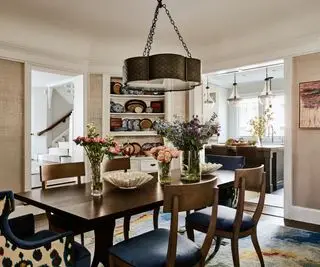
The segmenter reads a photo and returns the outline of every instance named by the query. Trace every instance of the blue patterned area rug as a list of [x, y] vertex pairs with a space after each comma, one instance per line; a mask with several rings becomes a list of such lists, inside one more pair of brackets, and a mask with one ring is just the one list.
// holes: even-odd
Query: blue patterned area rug
[[[320, 267], [320, 234], [277, 225], [263, 221], [258, 224], [258, 238], [264, 257], [266, 267], [276, 266], [287, 267]], [[260, 266], [259, 261], [250, 238], [244, 238], [239, 241], [240, 255], [240, 263], [242, 267], [256, 267]], [[222, 245], [216, 256], [208, 262], [206, 266], [211, 267], [228, 267], [233, 266], [231, 248], [229, 240], [224, 240]], [[146, 213], [135, 216], [131, 218], [131, 229], [130, 236], [135, 236], [153, 229], [152, 218], [152, 213]], [[122, 221], [118, 220], [115, 231], [114, 244], [123, 240], [123, 232]], [[161, 214], [159, 218], [159, 228], [170, 228], [170, 214]], [[91, 232], [86, 234], [86, 245], [93, 253], [94, 243], [93, 234]], [[195, 232], [196, 242], [201, 245], [204, 237], [203, 233]], [[184, 226], [184, 215], [182, 212], [179, 217], [179, 222], [180, 226]]]

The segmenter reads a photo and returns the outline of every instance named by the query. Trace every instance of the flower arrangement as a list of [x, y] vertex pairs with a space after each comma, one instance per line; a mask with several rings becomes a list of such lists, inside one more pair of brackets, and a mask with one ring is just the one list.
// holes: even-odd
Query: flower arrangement
[[100, 176], [100, 165], [103, 160], [104, 156], [106, 156], [110, 159], [117, 155], [121, 153], [121, 148], [119, 144], [111, 137], [100, 137], [98, 133], [94, 124], [90, 122], [87, 126], [88, 135], [83, 137], [79, 136], [73, 140], [76, 144], [82, 146], [85, 150], [87, 155], [90, 162], [92, 173], [92, 195], [102, 195], [102, 184]]
[[178, 158], [180, 153], [177, 149], [164, 146], [153, 147], [149, 152], [149, 154], [155, 158], [158, 162], [158, 179], [161, 185], [162, 184], [166, 184], [171, 183], [171, 162], [173, 158]]
[[153, 147], [149, 152], [149, 154], [154, 157], [157, 161], [165, 163], [170, 163], [173, 158], [178, 158], [180, 153], [177, 149], [164, 146]]
[[214, 134], [219, 134], [220, 130], [220, 125], [217, 119], [217, 114], [214, 112], [209, 121], [208, 121], [203, 124], [200, 123], [198, 116], [193, 116], [192, 120], [188, 121], [181, 121], [176, 117], [173, 122], [163, 121], [165, 120], [155, 122], [154, 127], [158, 134], [166, 138], [178, 149], [183, 151], [181, 170], [182, 176], [185, 177], [183, 180], [187, 182], [195, 182], [200, 180], [200, 157], [199, 152], [208, 141]]
[[176, 117], [173, 122], [170, 122], [163, 120], [156, 121], [154, 127], [158, 134], [167, 138], [174, 146], [180, 150], [193, 150], [198, 151], [202, 149], [203, 145], [207, 143], [210, 137], [215, 134], [219, 134], [220, 130], [220, 125], [217, 119], [217, 114], [214, 112], [209, 121], [208, 121], [203, 124], [200, 123], [198, 116], [194, 116], [189, 122], [181, 121]]
[[263, 115], [264, 116], [255, 117], [249, 121], [249, 125], [251, 126], [251, 134], [259, 139], [260, 145], [262, 145], [262, 139], [265, 135], [266, 129], [268, 125], [273, 119], [273, 113], [270, 109], [266, 109]]

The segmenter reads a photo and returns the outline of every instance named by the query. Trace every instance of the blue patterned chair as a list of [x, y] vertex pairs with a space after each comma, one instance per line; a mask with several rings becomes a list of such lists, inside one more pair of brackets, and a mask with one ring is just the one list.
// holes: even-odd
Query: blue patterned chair
[[33, 266], [42, 267], [56, 267], [60, 266], [73, 267], [86, 267], [90, 266], [91, 258], [90, 253], [87, 249], [75, 242], [74, 243], [72, 232], [62, 233], [57, 233], [46, 230], [35, 233], [35, 227], [34, 218], [32, 214], [27, 215], [8, 220], [9, 214], [14, 211], [14, 197], [12, 191], [2, 191], [0, 194], [0, 228], [1, 232], [0, 239], [0, 262], [2, 267], [29, 267]]

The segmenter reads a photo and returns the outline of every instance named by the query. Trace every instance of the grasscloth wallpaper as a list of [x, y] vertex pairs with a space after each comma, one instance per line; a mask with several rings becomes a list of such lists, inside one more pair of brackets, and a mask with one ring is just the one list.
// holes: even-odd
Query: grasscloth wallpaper
[[24, 174], [24, 64], [17, 62], [0, 59], [0, 145], [1, 149], [0, 158], [0, 186], [1, 190], [7, 189], [11, 189], [17, 192], [23, 190], [24, 186], [23, 178]]
[[89, 77], [88, 99], [87, 105], [88, 109], [88, 121], [89, 123], [94, 122], [99, 132], [102, 133], [102, 99], [103, 75], [101, 74], [90, 74]]

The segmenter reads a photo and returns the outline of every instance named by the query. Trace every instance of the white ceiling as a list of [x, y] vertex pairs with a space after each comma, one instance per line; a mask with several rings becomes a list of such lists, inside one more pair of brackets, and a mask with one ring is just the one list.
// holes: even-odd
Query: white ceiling
[[[266, 76], [266, 68], [261, 68], [249, 70], [244, 70], [236, 73], [236, 79], [238, 84], [257, 82], [263, 82]], [[234, 77], [234, 73], [228, 73], [234, 71], [234, 69], [231, 70], [225, 70], [226, 74], [212, 73], [208, 74], [209, 82], [209, 86], [210, 84], [227, 88], [232, 88]], [[272, 66], [268, 66], [268, 76], [277, 79], [284, 79], [284, 69], [283, 65], [278, 65], [274, 66], [270, 65]], [[243, 69], [247, 69], [244, 66]]]
[[45, 72], [33, 70], [32, 69], [31, 80], [32, 87], [46, 87], [46, 86], [58, 83], [71, 79], [74, 76], [70, 76], [52, 73]]
[[[157, 0], [27, 0], [0, 0], [0, 42], [8, 42], [23, 46], [35, 47], [42, 52], [61, 53], [66, 57], [75, 57], [100, 64], [121, 65], [125, 57], [141, 55], [151, 23]], [[254, 54], [294, 47], [313, 40], [319, 40], [320, 4], [319, 0], [220, 0], [163, 0], [167, 5], [194, 57], [202, 58], [205, 73], [211, 70], [219, 63]], [[182, 53], [183, 49], [164, 13], [161, 11], [155, 36], [153, 52], [175, 52]], [[4, 19], [17, 22], [9, 24], [4, 24]]]

